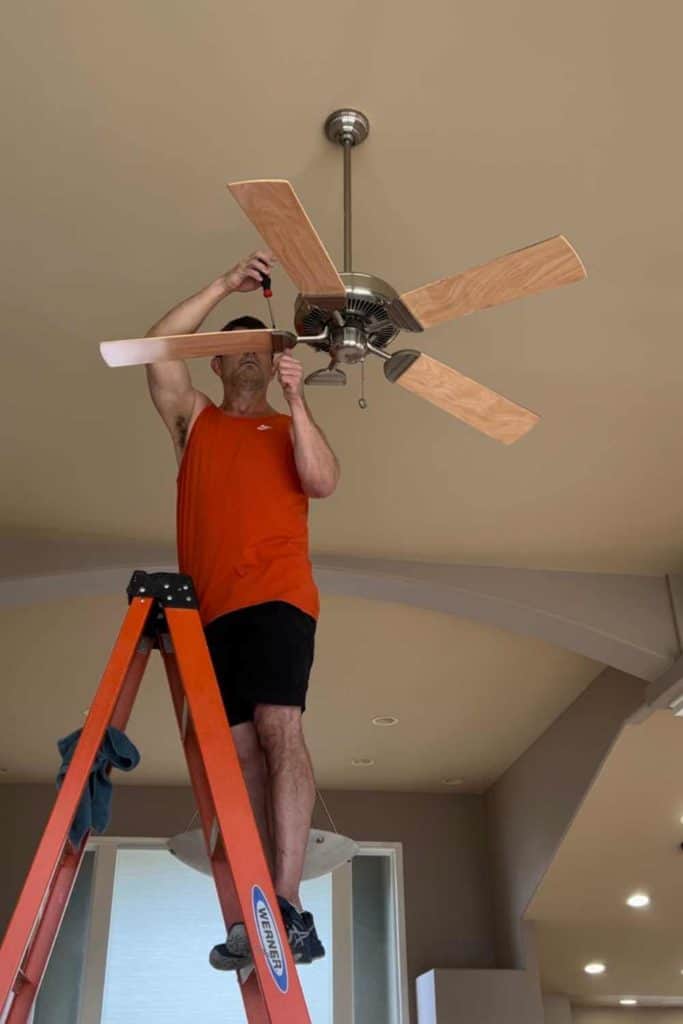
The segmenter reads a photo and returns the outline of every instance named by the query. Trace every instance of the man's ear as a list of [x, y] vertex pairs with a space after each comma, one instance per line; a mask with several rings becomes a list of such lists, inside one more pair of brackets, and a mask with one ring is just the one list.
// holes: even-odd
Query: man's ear
[[222, 377], [222, 363], [220, 355], [216, 355], [211, 359], [210, 366], [213, 371], [217, 376]]
[[280, 352], [272, 356], [271, 364], [270, 377], [271, 381], [275, 377], [281, 356]]

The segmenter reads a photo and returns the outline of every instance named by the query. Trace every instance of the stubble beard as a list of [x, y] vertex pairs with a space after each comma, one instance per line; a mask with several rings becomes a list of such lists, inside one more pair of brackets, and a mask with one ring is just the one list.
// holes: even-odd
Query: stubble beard
[[253, 393], [267, 390], [267, 382], [260, 366], [253, 364], [246, 364], [237, 368], [233, 374], [231, 381], [232, 389], [237, 393]]

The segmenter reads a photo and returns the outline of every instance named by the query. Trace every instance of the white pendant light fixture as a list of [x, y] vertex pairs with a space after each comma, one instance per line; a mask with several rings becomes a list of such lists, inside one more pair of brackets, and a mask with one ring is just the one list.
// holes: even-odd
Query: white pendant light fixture
[[[334, 832], [315, 829], [310, 829], [303, 871], [303, 880], [315, 878], [330, 873], [358, 854], [358, 846], [353, 840]], [[204, 874], [211, 875], [211, 869], [202, 831], [198, 829], [183, 832], [166, 840], [166, 846], [173, 855], [184, 864]]]

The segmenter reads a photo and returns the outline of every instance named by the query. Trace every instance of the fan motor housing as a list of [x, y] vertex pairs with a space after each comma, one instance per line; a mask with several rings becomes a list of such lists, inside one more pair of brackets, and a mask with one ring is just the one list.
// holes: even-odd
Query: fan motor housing
[[344, 307], [338, 311], [344, 324], [339, 323], [332, 312], [317, 306], [301, 295], [297, 297], [295, 308], [295, 329], [301, 337], [320, 334], [328, 327], [330, 341], [322, 343], [314, 343], [313, 347], [321, 351], [329, 351], [336, 362], [356, 363], [362, 360], [367, 352], [367, 342], [383, 350], [399, 333], [400, 329], [390, 318], [390, 306], [400, 300], [395, 290], [385, 281], [372, 275], [355, 272], [339, 274], [346, 288], [346, 302]]

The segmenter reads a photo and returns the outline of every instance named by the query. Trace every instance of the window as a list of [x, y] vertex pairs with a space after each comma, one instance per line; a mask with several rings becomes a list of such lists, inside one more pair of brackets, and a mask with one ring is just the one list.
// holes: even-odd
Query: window
[[[161, 840], [98, 839], [91, 840], [92, 852], [87, 853], [36, 1005], [34, 1024], [187, 1024], [187, 1020], [201, 1020], [203, 1024], [242, 1024], [246, 1020], [238, 985], [231, 975], [215, 971], [208, 963], [209, 948], [224, 939], [224, 928], [212, 878], [187, 867], [170, 854]], [[298, 970], [311, 1018], [317, 1024], [408, 1024], [402, 913], [402, 885], [399, 847], [367, 844], [351, 864], [344, 865], [331, 875], [304, 882], [301, 892], [306, 908], [311, 910], [328, 956]]]
[[[198, 1019], [204, 1024], [242, 1024], [244, 1017], [242, 1000], [235, 979], [210, 967], [207, 954], [213, 945], [224, 940], [225, 930], [212, 878], [188, 868], [164, 850], [152, 849], [120, 849], [116, 861], [101, 1024], [148, 1024], [153, 1020], [181, 1024]], [[311, 1015], [316, 1024], [332, 1024], [332, 999], [331, 956], [300, 969], [299, 974]], [[331, 875], [304, 884], [305, 904], [313, 911], [318, 929], [327, 944], [331, 931]]]

